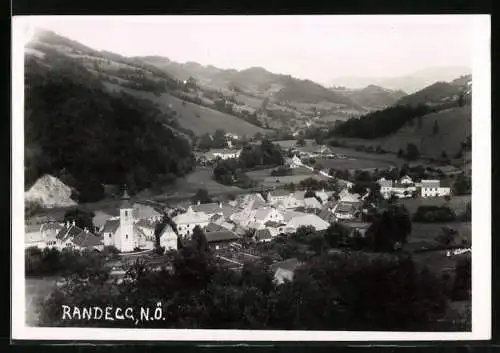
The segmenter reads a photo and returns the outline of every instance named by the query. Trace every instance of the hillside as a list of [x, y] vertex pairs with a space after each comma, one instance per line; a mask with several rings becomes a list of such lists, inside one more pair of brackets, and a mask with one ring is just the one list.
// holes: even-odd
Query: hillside
[[[351, 146], [359, 146], [361, 145], [374, 150], [378, 147], [388, 152], [397, 153], [400, 149], [406, 151], [407, 146], [410, 142], [417, 147], [421, 155], [440, 159], [444, 150], [449, 158], [453, 158], [459, 151], [462, 142], [466, 141], [467, 137], [471, 136], [471, 107], [468, 105], [463, 107], [456, 107], [425, 115], [421, 118], [421, 122], [415, 121], [406, 124], [396, 132], [384, 137], [373, 139], [350, 138], [338, 137], [334, 139], [339, 143]], [[436, 121], [440, 130], [434, 135], [434, 125]]]
[[188, 141], [172, 131], [167, 125], [173, 122], [173, 118], [165, 114], [148, 100], [140, 100], [131, 95], [110, 93], [105, 89], [99, 76], [91, 73], [85, 65], [66, 57], [47, 52], [50, 59], [27, 55], [25, 63], [25, 130], [26, 152], [25, 158], [26, 188], [30, 187], [41, 175], [49, 174], [59, 178], [79, 192], [79, 202], [89, 202], [100, 199], [104, 195], [103, 184], [120, 185], [127, 184], [131, 192], [146, 188], [156, 183], [169, 183], [193, 169], [194, 161]]
[[206, 133], [213, 134], [216, 130], [221, 129], [234, 134], [252, 136], [259, 132], [264, 133], [270, 132], [271, 130], [261, 128], [236, 117], [213, 109], [182, 100], [167, 93], [163, 93], [156, 95], [150, 92], [125, 88], [119, 85], [109, 83], [105, 83], [105, 87], [111, 91], [124, 91], [137, 97], [147, 99], [157, 104], [160, 109], [165, 112], [173, 111], [176, 119], [180, 127], [191, 130], [195, 135], [201, 136]]

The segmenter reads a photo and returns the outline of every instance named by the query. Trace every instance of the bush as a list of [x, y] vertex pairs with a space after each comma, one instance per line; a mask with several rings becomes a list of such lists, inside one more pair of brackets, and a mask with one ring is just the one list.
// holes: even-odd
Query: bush
[[438, 207], [440, 206], [419, 206], [416, 212], [413, 217], [413, 221], [420, 222], [447, 222], [456, 220], [456, 216], [454, 211], [450, 207], [444, 206]]

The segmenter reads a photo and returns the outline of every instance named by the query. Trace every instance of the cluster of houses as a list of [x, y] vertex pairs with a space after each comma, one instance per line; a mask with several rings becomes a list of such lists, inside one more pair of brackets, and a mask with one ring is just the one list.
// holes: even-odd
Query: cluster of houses
[[404, 176], [399, 180], [390, 180], [382, 178], [377, 181], [380, 186], [380, 191], [383, 197], [387, 199], [393, 196], [400, 198], [409, 198], [420, 193], [420, 196], [424, 198], [431, 197], [446, 196], [451, 194], [451, 187], [445, 184], [441, 181], [437, 179], [433, 180], [422, 180], [418, 182], [413, 181], [409, 176]]
[[[236, 241], [250, 232], [254, 234], [254, 240], [265, 242], [280, 234], [291, 234], [303, 226], [310, 226], [319, 231], [326, 230], [333, 220], [351, 220], [359, 216], [362, 198], [345, 190], [340, 193], [340, 200], [335, 200], [331, 191], [318, 191], [313, 195], [300, 191], [274, 190], [265, 194], [257, 193], [242, 195], [233, 201], [192, 205], [172, 217], [173, 225], [165, 225], [160, 236], [160, 245], [167, 250], [177, 250], [178, 239], [190, 239], [196, 226], [202, 229], [210, 246], [217, 249]], [[100, 251], [106, 246], [115, 246], [122, 254], [153, 249], [155, 245], [155, 228], [162, 218], [162, 214], [150, 206], [137, 203], [133, 204], [125, 191], [115, 216], [97, 210], [93, 222], [96, 229], [82, 229], [73, 222], [59, 223], [51, 220], [39, 225], [26, 225], [25, 247], [87, 249]]]

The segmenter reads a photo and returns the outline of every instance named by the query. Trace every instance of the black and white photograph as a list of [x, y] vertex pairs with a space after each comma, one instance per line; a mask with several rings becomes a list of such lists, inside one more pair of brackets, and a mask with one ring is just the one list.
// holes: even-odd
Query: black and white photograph
[[484, 15], [374, 15], [194, 16], [30, 16], [13, 18], [12, 219], [12, 323], [14, 339], [191, 341], [232, 340], [282, 341], [447, 340], [489, 339], [491, 334], [490, 85], [490, 16]]

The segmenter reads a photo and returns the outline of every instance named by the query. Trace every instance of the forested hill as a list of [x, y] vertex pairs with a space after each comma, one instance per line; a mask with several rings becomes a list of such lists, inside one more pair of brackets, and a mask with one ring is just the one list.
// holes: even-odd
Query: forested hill
[[191, 170], [194, 164], [190, 145], [188, 141], [177, 135], [167, 125], [171, 118], [165, 116], [151, 101], [138, 99], [126, 94], [114, 94], [105, 90], [98, 78], [74, 61], [51, 63], [39, 61], [34, 56], [27, 56], [25, 63], [25, 173], [26, 189], [35, 182], [37, 178], [47, 173], [56, 176], [79, 191], [79, 201], [84, 202], [95, 201], [103, 196], [103, 184], [121, 185], [126, 183], [132, 192], [149, 187], [156, 183], [169, 182]]

